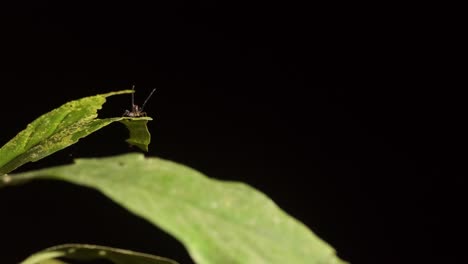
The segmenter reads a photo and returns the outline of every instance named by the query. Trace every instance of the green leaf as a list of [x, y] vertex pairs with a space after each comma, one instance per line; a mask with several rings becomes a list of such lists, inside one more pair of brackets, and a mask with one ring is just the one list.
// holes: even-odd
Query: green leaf
[[130, 211], [146, 219], [171, 234], [184, 244], [195, 261], [200, 264], [238, 263], [273, 264], [295, 263], [326, 264], [347, 263], [337, 258], [333, 248], [312, 233], [306, 226], [285, 213], [275, 203], [262, 193], [243, 183], [222, 181], [209, 178], [190, 168], [173, 162], [157, 158], [146, 158], [141, 154], [127, 154], [108, 158], [77, 159], [75, 164], [50, 168], [3, 177], [0, 186], [40, 178], [63, 180], [97, 189]]
[[127, 117], [121, 117], [101, 119], [97, 119], [97, 112], [105, 102], [107, 97], [120, 94], [133, 93], [132, 89], [114, 92], [87, 97], [77, 100], [71, 101], [41, 116], [35, 120], [0, 149], [0, 175], [5, 174], [28, 162], [36, 161], [54, 153], [75, 143], [81, 138], [86, 136], [114, 122], [119, 121], [126, 125], [130, 132], [130, 138], [126, 141], [146, 151], [147, 151], [150, 140], [150, 135], [146, 126], [147, 122], [152, 119], [148, 117], [133, 118]]
[[130, 144], [136, 146], [141, 149], [147, 152], [148, 150], [148, 146], [150, 142], [150, 134], [147, 127], [147, 122], [152, 119], [145, 117], [141, 117], [137, 119], [133, 118], [126, 118], [119, 120], [122, 123], [127, 127], [130, 132], [130, 137], [126, 141]]
[[39, 264], [69, 264], [69, 263], [56, 259], [49, 259], [36, 263]]
[[64, 245], [57, 246], [46, 249], [34, 254], [19, 264], [64, 264], [68, 263], [57, 259], [58, 258], [72, 260], [82, 260], [86, 261], [104, 259], [108, 260], [116, 264], [178, 264], [174, 261], [166, 258], [122, 249], [101, 246], [81, 244], [66, 244]]

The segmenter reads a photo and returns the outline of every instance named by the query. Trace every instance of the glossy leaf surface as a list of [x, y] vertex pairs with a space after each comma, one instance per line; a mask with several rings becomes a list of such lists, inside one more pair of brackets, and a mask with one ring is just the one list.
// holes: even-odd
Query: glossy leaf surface
[[62, 180], [97, 189], [117, 203], [171, 234], [184, 244], [194, 260], [200, 264], [236, 263], [275, 264], [293, 263], [324, 264], [345, 263], [336, 256], [334, 249], [311, 232], [307, 227], [284, 212], [270, 199], [262, 193], [243, 183], [222, 181], [209, 178], [191, 168], [169, 161], [157, 158], [146, 158], [141, 154], [127, 154], [108, 158], [78, 159], [75, 164], [50, 168], [13, 175], [5, 175], [0, 182], [0, 186], [35, 179], [51, 179]]

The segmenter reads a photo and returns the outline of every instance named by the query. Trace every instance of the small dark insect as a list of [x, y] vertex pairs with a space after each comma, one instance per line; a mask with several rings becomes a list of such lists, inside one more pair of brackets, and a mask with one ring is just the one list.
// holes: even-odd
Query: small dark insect
[[[131, 111], [127, 110], [126, 109], [123, 115], [123, 116], [130, 117], [141, 117], [146, 116], [146, 112], [143, 111], [144, 108], [146, 104], [155, 91], [157, 89], [153, 89], [152, 91], [146, 99], [143, 104], [141, 108], [137, 105], [134, 104], [134, 94], [133, 92], [131, 96], [132, 107]], [[133, 90], [135, 90], [135, 86], [133, 84], [132, 89]]]

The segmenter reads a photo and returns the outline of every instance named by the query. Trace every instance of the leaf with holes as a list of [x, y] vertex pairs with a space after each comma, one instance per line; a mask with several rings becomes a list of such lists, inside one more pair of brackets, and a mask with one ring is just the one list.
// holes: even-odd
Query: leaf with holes
[[66, 264], [68, 260], [91, 261], [94, 260], [107, 260], [115, 264], [177, 264], [177, 262], [166, 258], [122, 249], [95, 245], [79, 244], [67, 244], [53, 247], [41, 251], [32, 255], [19, 264]]
[[28, 162], [36, 161], [54, 153], [75, 143], [80, 139], [114, 122], [119, 121], [125, 125], [130, 131], [130, 138], [126, 141], [146, 151], [150, 140], [150, 134], [146, 126], [147, 122], [152, 119], [148, 117], [141, 117], [137, 118], [127, 117], [121, 117], [101, 119], [97, 119], [97, 112], [105, 102], [107, 97], [114, 95], [132, 93], [132, 90], [119, 91], [87, 97], [77, 100], [71, 101], [41, 116], [35, 120], [0, 149], [0, 175], [5, 174]]
[[146, 158], [141, 154], [127, 154], [113, 157], [89, 159], [77, 159], [75, 164], [43, 169], [14, 175], [5, 175], [0, 185], [12, 184], [34, 179], [58, 179], [85, 186], [96, 188], [122, 206], [153, 223], [172, 235], [183, 243], [194, 260], [200, 264], [239, 263], [272, 264], [277, 263], [340, 264], [345, 263], [336, 256], [333, 248], [312, 233], [307, 227], [284, 212], [271, 200], [262, 193], [243, 183], [222, 181], [209, 178], [194, 170], [179, 164], [157, 158]]

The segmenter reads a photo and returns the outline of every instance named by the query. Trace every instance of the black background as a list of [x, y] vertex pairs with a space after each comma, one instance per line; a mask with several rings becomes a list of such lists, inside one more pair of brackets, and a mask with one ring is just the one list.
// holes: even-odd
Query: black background
[[[33, 4], [18, 4], [2, 8], [0, 110], [2, 114], [1, 144], [5, 143], [34, 118], [70, 100], [105, 92], [137, 87], [136, 102], [142, 102], [153, 87], [158, 89], [145, 110], [155, 119], [149, 125], [153, 138], [148, 155], [154, 155], [189, 165], [212, 177], [246, 182], [270, 196], [280, 207], [303, 222], [337, 249], [339, 256], [353, 263], [428, 263], [436, 259], [437, 251], [433, 243], [438, 221], [435, 180], [442, 178], [444, 168], [440, 161], [445, 143], [444, 120], [445, 97], [441, 96], [441, 87], [444, 81], [437, 52], [436, 23], [424, 15], [424, 7], [324, 4], [309, 6], [298, 2], [278, 3], [251, 1], [239, 1], [230, 4], [213, 1], [174, 1], [152, 5], [140, 2], [40, 2]], [[125, 248], [174, 258], [182, 263], [190, 263], [190, 259], [180, 244], [145, 221], [132, 216], [97, 192], [58, 182], [36, 182], [0, 191], [1, 263], [16, 263], [30, 253], [52, 245], [72, 242], [91, 243]], [[124, 141], [127, 133], [122, 125], [115, 124], [50, 157], [19, 169], [24, 170], [72, 162], [73, 158], [111, 155], [134, 151]], [[130, 96], [110, 97], [101, 113], [105, 116], [119, 116], [130, 107]]]

